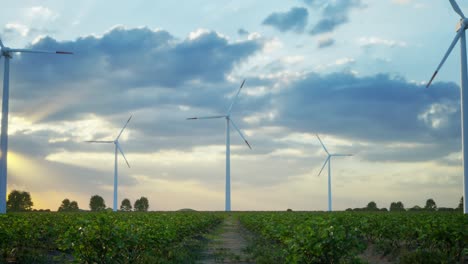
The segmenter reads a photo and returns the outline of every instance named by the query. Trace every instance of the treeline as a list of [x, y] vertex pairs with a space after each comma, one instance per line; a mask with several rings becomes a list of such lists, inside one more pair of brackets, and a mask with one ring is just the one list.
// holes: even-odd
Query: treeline
[[[43, 209], [37, 210], [32, 208], [34, 204], [31, 197], [30, 193], [24, 191], [12, 190], [8, 196], [7, 201], [7, 212], [50, 212], [50, 209]], [[143, 212], [147, 212], [149, 208], [149, 201], [146, 197], [142, 197], [134, 202], [133, 207], [129, 199], [123, 199], [120, 207], [120, 211], [130, 212], [131, 211]], [[107, 207], [104, 200], [101, 196], [97, 195], [93, 195], [90, 199], [89, 206], [90, 211], [96, 212], [101, 211], [112, 211], [112, 209]], [[78, 203], [67, 198], [65, 198], [57, 210], [59, 212], [71, 212], [88, 211], [80, 209]]]
[[367, 206], [363, 208], [353, 208], [355, 209], [349, 208], [345, 211], [390, 211], [394, 212], [403, 211], [445, 211], [449, 212], [452, 211], [463, 211], [463, 204], [464, 202], [463, 197], [461, 197], [457, 207], [453, 208], [443, 207], [438, 207], [435, 201], [431, 198], [427, 200], [425, 206], [423, 207], [416, 205], [410, 208], [405, 208], [404, 204], [400, 201], [391, 203], [389, 209], [385, 208], [378, 208], [377, 204], [373, 201], [369, 202]]

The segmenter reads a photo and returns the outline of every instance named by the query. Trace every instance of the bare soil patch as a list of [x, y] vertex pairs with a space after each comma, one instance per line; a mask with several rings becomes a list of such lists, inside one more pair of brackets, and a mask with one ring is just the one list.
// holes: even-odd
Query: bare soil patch
[[228, 263], [245, 264], [256, 263], [251, 260], [249, 255], [245, 251], [248, 244], [243, 235], [243, 231], [239, 221], [231, 216], [228, 216], [220, 226], [220, 227], [211, 234], [207, 236], [209, 240], [207, 249], [203, 253], [203, 257], [201, 263]]

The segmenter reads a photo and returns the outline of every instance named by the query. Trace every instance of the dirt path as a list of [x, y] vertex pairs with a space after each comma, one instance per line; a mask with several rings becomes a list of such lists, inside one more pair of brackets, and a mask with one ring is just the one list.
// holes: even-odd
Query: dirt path
[[199, 263], [226, 263], [247, 264], [254, 263], [244, 251], [247, 246], [247, 242], [243, 237], [239, 221], [231, 216], [228, 216], [218, 229], [208, 236], [209, 241], [208, 247], [203, 254], [203, 260]]

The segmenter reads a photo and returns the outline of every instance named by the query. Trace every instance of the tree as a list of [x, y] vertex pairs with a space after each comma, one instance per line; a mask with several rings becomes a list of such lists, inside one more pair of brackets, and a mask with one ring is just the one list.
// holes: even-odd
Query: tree
[[89, 206], [90, 206], [91, 211], [102, 211], [106, 209], [106, 206], [104, 200], [101, 196], [97, 195], [95, 195], [91, 197]]
[[58, 212], [64, 212], [69, 211], [70, 205], [70, 200], [67, 198], [63, 200], [62, 203], [58, 209]]
[[370, 201], [372, 202], [369, 202], [365, 209], [369, 211], [378, 211], [379, 209], [378, 210], [377, 205], [374, 201]]
[[435, 211], [437, 208], [437, 206], [435, 202], [432, 198], [431, 198], [427, 200], [424, 209], [428, 211]]
[[12, 212], [31, 211], [32, 209], [33, 203], [30, 195], [29, 192], [25, 192], [16, 190], [12, 190], [8, 196], [7, 205], [7, 210]]
[[76, 201], [72, 201], [70, 204], [70, 211], [79, 211], [79, 207], [77, 202]]
[[396, 202], [392, 202], [390, 206], [390, 211], [405, 211], [405, 209], [403, 203], [400, 201]]
[[69, 202], [71, 201], [67, 198], [63, 200], [62, 203], [58, 209], [58, 212], [74, 212], [79, 211], [78, 205], [76, 201]]
[[455, 209], [462, 211], [463, 211], [464, 202], [464, 198], [463, 195], [460, 199], [460, 201], [458, 207]]
[[120, 208], [121, 211], [132, 211], [132, 207], [131, 203], [129, 199], [125, 198], [122, 202]]
[[141, 197], [141, 198], [135, 201], [134, 206], [134, 210], [137, 211], [144, 212], [148, 211], [149, 206], [149, 202], [147, 198], [145, 197]]
[[424, 209], [420, 207], [421, 206], [416, 205], [414, 206], [413, 207], [408, 209], [408, 211], [421, 211]]

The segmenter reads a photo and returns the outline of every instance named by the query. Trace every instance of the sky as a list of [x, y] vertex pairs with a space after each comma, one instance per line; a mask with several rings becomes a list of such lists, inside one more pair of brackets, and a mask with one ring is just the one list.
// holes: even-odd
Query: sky
[[[353, 153], [352, 157], [332, 158], [333, 209], [339, 210], [366, 206], [370, 200], [387, 209], [392, 201], [402, 201], [406, 207], [423, 206], [428, 198], [433, 198], [439, 207], [456, 207], [463, 191], [461, 150], [459, 49], [457, 45], [430, 89], [425, 86], [455, 35], [455, 27], [459, 19], [447, 0], [326, 0], [217, 1], [213, 0], [183, 1], [101, 1], [21, 0], [8, 2], [0, 19], [0, 37], [7, 47], [71, 51], [74, 55], [15, 54], [10, 65], [10, 105], [8, 179], [8, 192], [14, 189], [30, 192], [36, 209], [57, 209], [64, 198], [77, 201], [81, 209], [88, 209], [90, 196], [97, 194], [103, 197], [107, 206], [112, 207], [114, 149], [112, 144], [89, 144], [86, 140], [113, 140], [131, 115], [132, 119], [119, 140], [131, 167], [119, 156], [119, 202], [127, 197], [132, 203], [143, 195], [149, 199], [150, 210], [177, 210], [183, 208], [202, 210], [224, 210], [225, 170], [225, 123], [222, 119], [204, 120], [185, 120], [190, 116], [225, 115], [243, 79], [245, 84], [232, 110], [232, 118], [252, 146], [251, 151], [235, 131], [231, 129], [232, 210], [327, 210], [327, 172], [317, 175], [327, 157], [315, 135], [319, 134], [331, 153]], [[458, 0], [461, 9], [468, 12], [468, 1]], [[0, 68], [3, 74], [3, 59]]]

